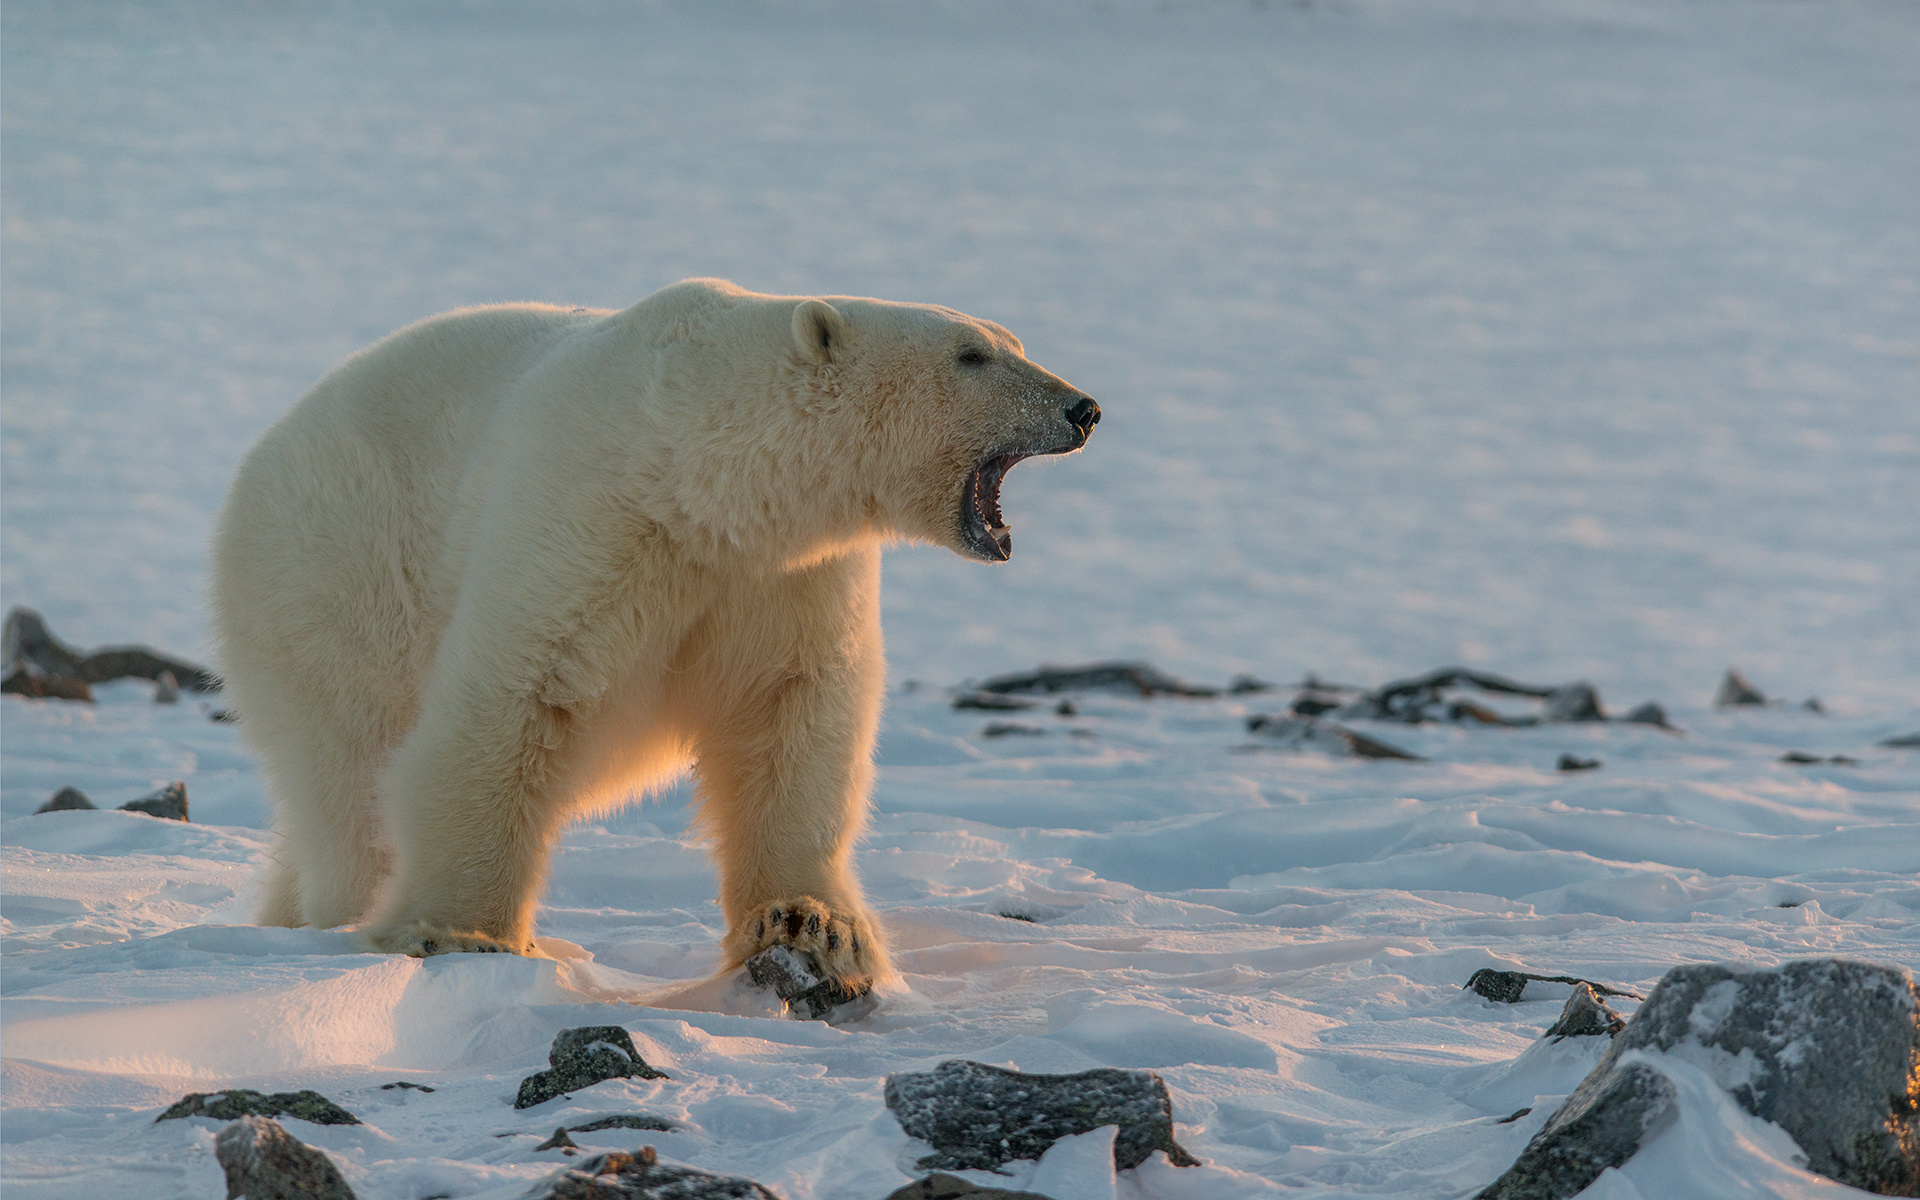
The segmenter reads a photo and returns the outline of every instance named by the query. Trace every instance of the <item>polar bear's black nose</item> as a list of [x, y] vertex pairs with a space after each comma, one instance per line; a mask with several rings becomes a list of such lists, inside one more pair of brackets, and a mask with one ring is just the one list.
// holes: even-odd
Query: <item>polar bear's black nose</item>
[[1101, 415], [1100, 408], [1092, 398], [1083, 395], [1065, 411], [1065, 417], [1072, 426], [1081, 431], [1083, 437], [1089, 435], [1093, 426], [1099, 422]]

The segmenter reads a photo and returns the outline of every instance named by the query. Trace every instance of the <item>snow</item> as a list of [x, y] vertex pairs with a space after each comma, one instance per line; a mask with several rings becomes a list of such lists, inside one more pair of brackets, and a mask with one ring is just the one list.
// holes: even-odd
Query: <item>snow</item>
[[[924, 1156], [881, 1105], [884, 1075], [962, 1057], [1039, 1072], [1146, 1066], [1168, 1080], [1179, 1140], [1208, 1165], [1101, 1174], [1098, 1130], [994, 1182], [1069, 1197], [1462, 1196], [1495, 1178], [1598, 1057], [1581, 1039], [1541, 1043], [1565, 990], [1536, 985], [1509, 1007], [1460, 988], [1482, 966], [1582, 976], [1643, 992], [1673, 964], [1843, 955], [1920, 968], [1920, 752], [1876, 744], [1920, 729], [1920, 154], [1920, 12], [1890, 0], [1621, 3], [1375, 0], [1338, 4], [615, 5], [580, 0], [253, 5], [8, 3], [0, 17], [1, 604], [32, 604], [76, 644], [137, 641], [204, 658], [206, 540], [226, 482], [243, 450], [332, 362], [399, 325], [449, 306], [515, 298], [617, 307], [684, 275], [721, 274], [756, 288], [937, 301], [1008, 324], [1038, 361], [1099, 397], [1106, 417], [1087, 453], [1009, 477], [1015, 560], [990, 570], [926, 548], [890, 553], [883, 597], [892, 671], [872, 830], [859, 859], [904, 973], [873, 1015], [842, 1027], [782, 1019], [737, 980], [707, 981], [722, 926], [687, 787], [567, 833], [539, 921], [545, 958], [369, 956], [346, 933], [248, 926], [267, 813], [254, 761], [195, 698], [157, 707], [146, 684], [107, 684], [93, 706], [6, 699], [0, 707], [0, 1181], [10, 1197], [221, 1195], [211, 1120], [152, 1121], [186, 1090], [317, 1088], [367, 1124], [288, 1128], [333, 1155], [362, 1197], [511, 1196], [564, 1159], [531, 1150], [558, 1125], [648, 1111], [678, 1128], [574, 1135], [589, 1150], [654, 1144], [666, 1159], [757, 1178], [790, 1198], [881, 1198]], [[949, 689], [1008, 669], [1136, 657], [1193, 681], [1320, 676], [1368, 686], [1455, 661], [1538, 682], [1593, 681], [1612, 712], [1657, 698], [1683, 733], [1619, 724], [1503, 728], [1355, 724], [1424, 761], [1368, 761], [1273, 745], [1244, 727], [1289, 695], [1076, 699], [1078, 714], [1012, 713], [1041, 735], [982, 737], [992, 715], [952, 710]], [[1682, 1117], [1589, 1196], [1837, 1195], [1690, 1063], [1670, 1063]], [[510, 1103], [561, 1028], [619, 1022], [670, 1080], [619, 1079], [520, 1113]], [[30, 814], [65, 784], [109, 809], [173, 778], [188, 781], [193, 824], [113, 811]], [[1707, 708], [1730, 663], [1787, 705]], [[1854, 757], [1857, 765], [1781, 763], [1787, 750]], [[1596, 771], [1555, 771], [1562, 752], [1603, 761]]]

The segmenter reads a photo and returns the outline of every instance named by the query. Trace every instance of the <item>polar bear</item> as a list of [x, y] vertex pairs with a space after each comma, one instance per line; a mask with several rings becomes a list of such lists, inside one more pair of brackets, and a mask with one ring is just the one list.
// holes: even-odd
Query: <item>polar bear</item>
[[850, 865], [866, 812], [883, 681], [878, 551], [890, 539], [929, 541], [985, 563], [1008, 559], [1012, 540], [997, 501], [1002, 478], [1022, 458], [1078, 451], [1101, 416], [1092, 398], [1034, 364], [1007, 329], [945, 308], [856, 298], [759, 295], [720, 280], [687, 280], [617, 312], [518, 304], [461, 310], [419, 322], [356, 354], [320, 381], [245, 457], [220, 517], [214, 546], [213, 601], [220, 668], [243, 734], [260, 758], [277, 815], [261, 922], [329, 927], [358, 923], [372, 947], [411, 954], [533, 950], [532, 920], [553, 838], [568, 820], [610, 808], [693, 767], [727, 921], [723, 970], [778, 942], [806, 951], [842, 983], [860, 988], [888, 971], [884, 941]]

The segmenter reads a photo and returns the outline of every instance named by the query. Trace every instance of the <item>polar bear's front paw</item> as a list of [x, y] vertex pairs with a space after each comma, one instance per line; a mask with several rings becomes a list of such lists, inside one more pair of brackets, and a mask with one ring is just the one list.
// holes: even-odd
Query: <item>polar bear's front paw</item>
[[532, 944], [517, 948], [497, 939], [472, 931], [459, 931], [423, 923], [414, 923], [400, 928], [366, 932], [362, 940], [376, 951], [403, 954], [420, 958], [451, 953], [502, 953], [532, 955], [536, 953]]
[[744, 924], [744, 959], [775, 945], [786, 945], [811, 955], [819, 968], [854, 990], [868, 989], [883, 969], [883, 952], [868, 915], [863, 912], [835, 911], [811, 897], [803, 896], [771, 903]]

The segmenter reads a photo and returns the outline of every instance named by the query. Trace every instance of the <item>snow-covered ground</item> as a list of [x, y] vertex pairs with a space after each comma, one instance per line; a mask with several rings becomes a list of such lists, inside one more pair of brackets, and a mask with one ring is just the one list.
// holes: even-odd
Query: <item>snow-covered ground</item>
[[[1019, 552], [1000, 570], [919, 548], [889, 556], [884, 607], [893, 673], [873, 832], [860, 861], [906, 972], [875, 1016], [842, 1028], [768, 1018], [749, 994], [699, 985], [721, 931], [706, 857], [685, 839], [688, 790], [568, 835], [540, 923], [552, 961], [362, 956], [346, 934], [246, 927], [265, 814], [258, 775], [231, 727], [112, 684], [93, 707], [6, 699], [0, 710], [4, 1056], [0, 1179], [9, 1197], [219, 1196], [209, 1121], [151, 1122], [185, 1090], [318, 1087], [368, 1124], [291, 1129], [336, 1154], [363, 1198], [510, 1193], [561, 1160], [528, 1137], [587, 1116], [644, 1109], [680, 1123], [676, 1133], [575, 1135], [756, 1177], [788, 1196], [879, 1200], [919, 1156], [880, 1104], [883, 1075], [959, 1056], [1039, 1071], [1144, 1065], [1167, 1077], [1180, 1140], [1210, 1165], [1104, 1177], [1056, 1150], [1036, 1188], [1081, 1196], [1464, 1195], [1496, 1176], [1591, 1063], [1576, 1041], [1516, 1059], [1560, 1009], [1553, 997], [1497, 1006], [1459, 988], [1482, 965], [1581, 975], [1644, 991], [1671, 964], [1841, 954], [1920, 968], [1920, 752], [1875, 745], [1920, 725], [1920, 8], [1899, 2], [1169, 4], [63, 4], [10, 1], [0, 13], [0, 603], [37, 606], [74, 643], [141, 642], [204, 657], [206, 536], [244, 448], [339, 356], [407, 321], [455, 305], [516, 298], [617, 307], [684, 275], [723, 274], [751, 287], [937, 301], [1009, 324], [1037, 360], [1097, 395], [1107, 416], [1087, 454], [1016, 471], [1005, 493]], [[1684, 734], [1624, 725], [1365, 729], [1428, 760], [1374, 763], [1257, 746], [1244, 717], [1284, 707], [1287, 692], [1207, 700], [1084, 698], [1076, 716], [1013, 714], [1043, 734], [982, 737], [990, 715], [951, 710], [947, 688], [1003, 669], [1138, 656], [1192, 679], [1328, 677], [1366, 685], [1456, 661], [1543, 682], [1590, 678], [1614, 710], [1658, 698]], [[1778, 1133], [1704, 1102], [1595, 1195], [1815, 1195], [1843, 1191], [1795, 1168]], [[522, 1113], [509, 1100], [561, 1026], [619, 1021], [672, 1081], [613, 1083]], [[68, 783], [112, 806], [175, 777], [190, 784], [192, 825], [115, 812], [28, 815]], [[1708, 708], [1727, 664], [1792, 702], [1817, 693], [1829, 710]], [[676, 988], [675, 1008], [622, 1007], [617, 997]], [[1856, 765], [1785, 765], [1785, 750], [1852, 756]], [[1554, 771], [1562, 752], [1603, 760], [1596, 772]]]

